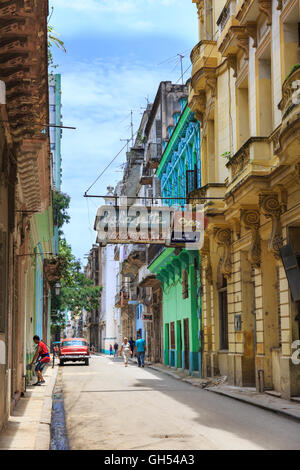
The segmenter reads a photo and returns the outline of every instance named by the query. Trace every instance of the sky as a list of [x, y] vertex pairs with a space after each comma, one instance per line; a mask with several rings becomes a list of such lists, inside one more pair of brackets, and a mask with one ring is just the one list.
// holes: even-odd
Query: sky
[[[76, 130], [63, 130], [62, 150], [63, 168], [63, 181], [62, 190], [71, 197], [70, 211], [71, 222], [64, 227], [65, 236], [76, 257], [86, 264], [85, 258], [96, 239], [96, 233], [93, 228], [97, 207], [104, 203], [102, 199], [87, 199], [82, 196], [92, 183], [125, 144], [120, 140], [130, 138], [130, 111], [133, 110], [134, 129], [137, 129], [147, 101], [153, 101], [160, 82], [167, 80], [180, 83], [180, 64], [177, 54], [186, 55], [183, 60], [184, 80], [188, 79], [191, 71], [189, 53], [197, 42], [197, 13], [192, 0], [50, 0], [50, 6], [54, 8], [49, 23], [64, 42], [67, 53], [54, 49], [54, 62], [59, 65], [55, 72], [62, 74], [62, 103], [63, 125], [76, 127]], [[108, 185], [114, 186], [122, 177], [122, 166], [126, 157], [126, 148], [88, 194], [104, 195]]]

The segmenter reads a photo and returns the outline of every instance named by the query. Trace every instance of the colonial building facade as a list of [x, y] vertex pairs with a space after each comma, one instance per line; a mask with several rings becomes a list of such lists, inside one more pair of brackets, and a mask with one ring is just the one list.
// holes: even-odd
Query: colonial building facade
[[208, 376], [219, 374], [226, 375], [231, 384], [274, 390], [286, 398], [300, 394], [300, 370], [291, 359], [294, 341], [299, 339], [299, 308], [290, 271], [285, 269], [288, 265], [287, 253], [295, 261], [292, 265], [295, 284], [299, 286], [299, 270], [297, 262], [299, 258], [300, 221], [299, 150], [299, 102], [297, 90], [299, 86], [299, 0], [263, 2], [259, 0], [221, 1], [193, 0], [198, 9], [200, 41], [192, 51], [191, 58], [193, 67], [190, 85], [189, 106], [200, 122], [202, 131], [202, 188], [191, 193], [205, 203], [205, 210], [208, 221], [204, 246], [201, 252], [202, 261], [204, 344], [204, 374]]
[[48, 131], [49, 114], [48, 101], [47, 19], [48, 11], [48, 2], [44, 0], [37, 2], [25, 0], [0, 2], [0, 34], [1, 38], [0, 55], [0, 429], [6, 421], [12, 408], [25, 389], [25, 380], [30, 380], [30, 375], [26, 370], [26, 365], [32, 358], [34, 351], [32, 337], [36, 333], [47, 342], [49, 338], [50, 320], [51, 285], [56, 278], [57, 262], [50, 260], [53, 249], [53, 213], [51, 185], [51, 162]]

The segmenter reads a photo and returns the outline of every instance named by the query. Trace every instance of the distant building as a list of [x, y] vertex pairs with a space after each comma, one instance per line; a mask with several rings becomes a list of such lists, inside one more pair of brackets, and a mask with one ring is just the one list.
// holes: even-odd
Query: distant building
[[61, 153], [62, 127], [62, 103], [61, 98], [62, 94], [61, 83], [61, 74], [51, 74], [49, 77], [49, 109], [50, 125], [51, 125], [49, 133], [50, 137], [50, 148], [53, 158], [53, 182], [54, 188], [60, 191], [62, 184], [62, 158]]

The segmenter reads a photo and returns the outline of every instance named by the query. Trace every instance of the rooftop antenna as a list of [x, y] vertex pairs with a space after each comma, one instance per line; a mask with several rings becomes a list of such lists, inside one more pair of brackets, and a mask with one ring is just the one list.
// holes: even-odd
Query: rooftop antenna
[[132, 138], [128, 139], [120, 139], [121, 142], [126, 142], [127, 144], [127, 154], [129, 151], [129, 144], [132, 139]]
[[134, 137], [133, 122], [133, 110], [131, 110], [131, 135], [132, 147], [134, 144]]
[[177, 55], [179, 58], [181, 66], [181, 71], [182, 85], [184, 85], [183, 72], [183, 60], [185, 56], [181, 54], [177, 54]]

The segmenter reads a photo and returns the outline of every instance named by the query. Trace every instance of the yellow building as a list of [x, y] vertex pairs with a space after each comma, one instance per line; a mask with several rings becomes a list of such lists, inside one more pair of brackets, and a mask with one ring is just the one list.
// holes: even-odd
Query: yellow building
[[204, 337], [204, 376], [220, 374], [228, 376], [229, 383], [241, 386], [259, 386], [263, 381], [265, 389], [275, 390], [286, 398], [300, 394], [300, 365], [293, 364], [291, 357], [293, 353], [292, 343], [299, 338], [299, 304], [294, 302], [279, 250], [287, 245], [293, 252], [292, 263], [295, 288], [299, 290], [300, 276], [298, 265], [300, 254], [300, 102], [298, 90], [300, 86], [299, 29], [299, 0], [227, 0], [191, 0], [197, 5], [200, 41], [193, 49], [191, 57], [193, 67], [190, 88], [189, 105], [202, 125], [202, 189], [195, 191], [198, 197], [215, 198], [205, 200], [205, 209], [208, 220], [204, 246], [201, 251], [202, 264]]

